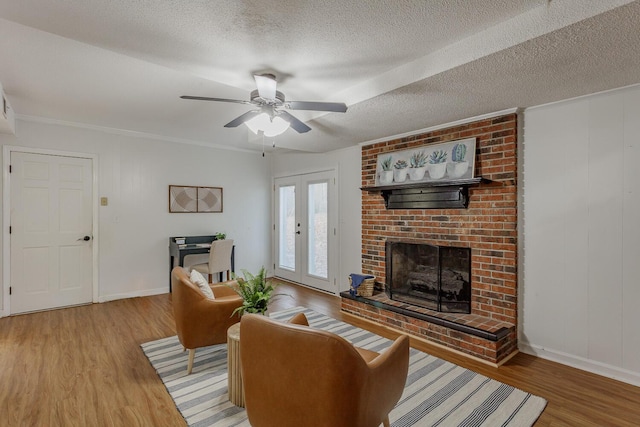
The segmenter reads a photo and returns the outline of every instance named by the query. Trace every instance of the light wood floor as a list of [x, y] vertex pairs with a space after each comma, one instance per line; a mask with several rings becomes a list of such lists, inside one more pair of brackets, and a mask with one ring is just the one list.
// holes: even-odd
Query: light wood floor
[[[181, 426], [185, 423], [158, 377], [139, 347], [142, 343], [176, 334], [171, 306], [171, 296], [167, 294], [17, 316], [0, 319], [0, 426]], [[535, 426], [640, 426], [640, 388], [632, 386], [520, 353], [501, 368], [494, 369], [416, 340], [412, 346], [545, 398], [550, 402]], [[285, 283], [278, 290], [291, 296], [275, 299], [271, 311], [302, 305], [337, 319], [352, 320], [341, 315], [339, 298]], [[390, 338], [395, 337], [388, 330], [362, 322], [354, 322], [358, 325]]]

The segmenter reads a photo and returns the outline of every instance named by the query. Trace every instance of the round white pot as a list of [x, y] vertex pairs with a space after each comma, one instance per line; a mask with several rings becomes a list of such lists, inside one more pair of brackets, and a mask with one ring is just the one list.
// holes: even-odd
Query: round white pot
[[429, 174], [432, 179], [439, 179], [443, 178], [446, 172], [447, 164], [445, 163], [440, 163], [436, 164], [430, 164], [429, 167]]
[[426, 172], [427, 167], [420, 167], [416, 168], [409, 168], [409, 176], [411, 180], [415, 181], [423, 179]]
[[405, 182], [408, 174], [408, 170], [405, 168], [403, 169], [395, 169], [394, 172], [394, 176], [393, 178], [395, 182]]
[[379, 177], [379, 182], [382, 186], [383, 185], [391, 184], [393, 180], [393, 171], [381, 171]]
[[463, 176], [467, 171], [469, 167], [469, 161], [463, 161], [461, 162], [453, 162], [447, 164], [447, 173], [450, 178], [459, 178]]

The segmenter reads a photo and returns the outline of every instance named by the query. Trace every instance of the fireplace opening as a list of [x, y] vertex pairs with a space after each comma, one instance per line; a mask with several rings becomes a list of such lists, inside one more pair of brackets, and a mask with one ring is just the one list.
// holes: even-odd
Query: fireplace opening
[[471, 313], [471, 248], [439, 246], [422, 243], [399, 242], [387, 241], [385, 245], [386, 267], [386, 278], [385, 291], [389, 298], [440, 312], [461, 313]]

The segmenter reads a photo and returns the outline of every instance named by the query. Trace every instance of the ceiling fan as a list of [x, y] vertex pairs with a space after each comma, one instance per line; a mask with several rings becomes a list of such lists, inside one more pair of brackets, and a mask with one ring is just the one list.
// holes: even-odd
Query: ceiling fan
[[257, 88], [250, 93], [250, 100], [241, 100], [184, 95], [179, 98], [183, 99], [224, 102], [247, 104], [258, 107], [241, 115], [223, 126], [229, 128], [237, 127], [244, 123], [255, 133], [259, 130], [264, 131], [264, 136], [274, 136], [283, 132], [290, 126], [299, 133], [309, 132], [311, 128], [284, 109], [335, 112], [346, 113], [347, 107], [344, 103], [326, 102], [292, 101], [286, 101], [283, 93], [276, 90], [277, 82], [274, 74], [254, 75]]

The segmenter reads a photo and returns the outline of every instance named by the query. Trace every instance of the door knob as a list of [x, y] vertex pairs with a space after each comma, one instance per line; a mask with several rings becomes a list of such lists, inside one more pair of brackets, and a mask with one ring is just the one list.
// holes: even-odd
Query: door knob
[[301, 231], [296, 231], [296, 235], [297, 233], [299, 236], [300, 232]]
[[91, 240], [91, 237], [87, 235], [87, 236], [82, 237], [84, 238], [77, 239], [77, 241], [87, 241]]

